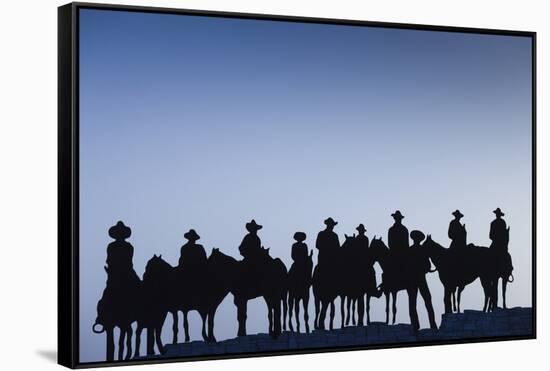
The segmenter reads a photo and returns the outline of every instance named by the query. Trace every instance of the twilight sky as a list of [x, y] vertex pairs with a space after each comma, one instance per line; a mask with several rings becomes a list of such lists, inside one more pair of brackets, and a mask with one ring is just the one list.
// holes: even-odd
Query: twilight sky
[[[463, 211], [469, 242], [489, 246], [489, 226], [495, 207], [501, 207], [511, 228], [510, 252], [514, 262], [516, 281], [508, 287], [509, 306], [531, 306], [531, 41], [527, 37], [483, 35], [336, 25], [308, 24], [100, 10], [80, 10], [80, 362], [105, 361], [105, 337], [90, 332], [106, 278], [104, 270], [109, 227], [121, 219], [131, 228], [135, 270], [141, 276], [148, 259], [158, 253], [175, 266], [185, 231], [194, 227], [209, 255], [213, 246], [236, 258], [246, 222], [253, 218], [265, 227], [259, 232], [264, 245], [289, 266], [293, 232], [306, 231], [310, 248], [328, 215], [340, 222], [335, 230], [339, 235], [352, 234], [359, 223], [365, 223], [368, 235], [386, 236], [394, 209], [401, 209], [409, 230], [420, 229], [448, 247], [447, 228], [455, 208]], [[229, 295], [217, 311], [215, 332], [218, 340], [237, 336], [236, 310]], [[267, 332], [266, 308], [261, 298], [248, 303], [248, 333]], [[484, 297], [478, 280], [463, 292], [463, 309], [481, 309]], [[438, 322], [443, 311], [443, 288], [435, 272], [428, 279]], [[409, 323], [406, 293], [399, 293], [397, 321]], [[384, 300], [373, 299], [371, 309], [374, 320], [384, 319]], [[200, 339], [200, 317], [194, 311], [190, 316], [191, 338]], [[424, 305], [418, 303], [421, 326], [428, 325]], [[165, 323], [164, 339], [171, 337], [171, 317]]]

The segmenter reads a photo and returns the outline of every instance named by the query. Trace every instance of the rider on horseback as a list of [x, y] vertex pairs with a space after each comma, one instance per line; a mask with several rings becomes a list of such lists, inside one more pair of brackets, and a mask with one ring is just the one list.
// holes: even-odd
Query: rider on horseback
[[338, 235], [333, 231], [334, 227], [339, 224], [330, 217], [323, 222], [326, 226], [325, 230], [319, 232], [317, 238], [316, 243], [316, 247], [319, 251], [318, 256], [318, 264], [321, 264], [321, 262], [328, 262], [332, 261], [337, 253], [340, 246]]
[[188, 241], [181, 247], [178, 267], [190, 267], [195, 268], [204, 267], [207, 261], [207, 257], [206, 252], [203, 246], [195, 242], [201, 238], [194, 229], [191, 229], [183, 235]]
[[257, 257], [262, 250], [261, 241], [257, 233], [263, 226], [256, 223], [253, 218], [250, 223], [246, 223], [245, 227], [249, 233], [244, 237], [239, 247], [239, 251], [242, 256], [246, 260]]
[[392, 227], [389, 228], [388, 233], [388, 247], [393, 251], [402, 251], [409, 247], [409, 234], [408, 230], [401, 222], [404, 217], [398, 209], [395, 213], [391, 214], [395, 221]]
[[292, 245], [291, 256], [293, 262], [300, 266], [305, 264], [306, 260], [308, 256], [308, 248], [306, 243], [304, 243], [307, 235], [303, 232], [297, 232], [294, 234], [294, 238], [297, 242]]
[[115, 240], [108, 245], [107, 250], [107, 256], [105, 269], [111, 279], [115, 277], [115, 281], [122, 281], [131, 284], [138, 284], [140, 280], [133, 267], [133, 259], [134, 247], [125, 240], [131, 236], [131, 229], [125, 225], [122, 221], [118, 221], [117, 224], [111, 227], [108, 232], [110, 237]]

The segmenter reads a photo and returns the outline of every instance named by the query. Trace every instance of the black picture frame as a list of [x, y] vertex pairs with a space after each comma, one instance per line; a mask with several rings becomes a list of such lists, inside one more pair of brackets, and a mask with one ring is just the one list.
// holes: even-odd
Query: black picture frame
[[[81, 368], [105, 366], [161, 363], [251, 357], [373, 349], [455, 344], [511, 340], [536, 339], [536, 258], [537, 226], [536, 203], [537, 194], [536, 183], [536, 92], [536, 32], [410, 24], [276, 15], [162, 8], [139, 6], [115, 5], [77, 2], [58, 7], [58, 320], [58, 363], [69, 368]], [[166, 358], [109, 362], [79, 363], [79, 313], [78, 309], [79, 287], [79, 121], [79, 9], [96, 9], [131, 12], [155, 13], [277, 21], [340, 25], [348, 25], [479, 34], [522, 36], [530, 38], [532, 43], [532, 192], [532, 319], [532, 335], [488, 337], [481, 338], [358, 346], [332, 348], [291, 350], [272, 352], [258, 352], [233, 355], [229, 354], [180, 358]]]

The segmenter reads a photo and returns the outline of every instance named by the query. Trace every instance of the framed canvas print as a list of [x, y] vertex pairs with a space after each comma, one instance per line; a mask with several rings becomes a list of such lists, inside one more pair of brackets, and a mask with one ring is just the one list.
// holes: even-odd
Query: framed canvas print
[[535, 32], [528, 32], [107, 5], [74, 3], [59, 7], [59, 363], [69, 367], [102, 366], [535, 338], [535, 101]]

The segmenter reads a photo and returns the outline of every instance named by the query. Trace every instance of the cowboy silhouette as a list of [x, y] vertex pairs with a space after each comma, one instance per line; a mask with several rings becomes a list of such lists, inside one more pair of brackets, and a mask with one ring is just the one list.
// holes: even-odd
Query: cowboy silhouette
[[398, 209], [395, 213], [391, 214], [395, 221], [393, 225], [389, 228], [388, 233], [388, 246], [390, 250], [397, 251], [402, 251], [409, 247], [409, 234], [408, 230], [401, 222], [404, 217]]
[[338, 235], [333, 231], [334, 227], [339, 224], [330, 217], [323, 222], [326, 226], [325, 230], [319, 232], [317, 238], [316, 243], [316, 247], [319, 251], [318, 256], [318, 261], [319, 265], [322, 261], [329, 261], [334, 257], [338, 250], [340, 246]]
[[507, 251], [508, 233], [506, 222], [502, 218], [505, 214], [501, 211], [500, 207], [493, 211], [497, 217], [492, 221], [490, 225], [490, 234], [489, 236], [492, 242], [490, 247], [494, 247], [503, 250]]
[[299, 265], [304, 264], [308, 256], [308, 248], [306, 243], [304, 243], [307, 235], [303, 232], [296, 232], [293, 237], [297, 241], [292, 245], [291, 256], [293, 262]]
[[245, 227], [249, 233], [244, 237], [239, 247], [239, 251], [243, 258], [248, 259], [255, 256], [262, 250], [261, 241], [257, 233], [263, 226], [256, 223], [253, 218], [250, 223], [246, 223]]
[[[434, 311], [431, 298], [431, 294], [427, 283], [425, 274], [430, 272], [431, 265], [429, 256], [421, 244], [425, 238], [425, 234], [417, 229], [410, 232], [410, 236], [413, 241], [413, 245], [410, 247], [413, 254], [414, 263], [423, 268], [421, 272], [422, 273], [418, 280], [418, 289], [424, 301], [426, 308], [431, 329], [437, 329], [437, 325], [435, 319]], [[416, 314], [416, 308], [409, 308], [412, 313]], [[414, 300], [414, 304], [416, 307], [416, 300]]]
[[121, 280], [131, 284], [138, 284], [140, 280], [133, 267], [133, 259], [134, 247], [125, 240], [131, 236], [131, 229], [125, 225], [122, 221], [118, 221], [117, 224], [111, 227], [108, 232], [109, 236], [115, 240], [108, 245], [107, 249], [106, 270], [110, 277], [116, 277], [117, 281]]
[[467, 233], [465, 228], [465, 224], [461, 224], [460, 219], [464, 216], [459, 210], [455, 210], [452, 214], [455, 218], [450, 222], [448, 232], [448, 236], [451, 240], [450, 248], [465, 247], [466, 245], [466, 235]]
[[206, 251], [202, 245], [196, 243], [196, 241], [200, 239], [200, 237], [193, 228], [184, 234], [184, 238], [188, 240], [181, 248], [180, 252], [180, 256], [178, 266], [181, 267], [194, 267], [201, 266], [206, 263], [207, 259]]
[[357, 228], [355, 229], [359, 232], [355, 239], [355, 246], [359, 248], [362, 251], [366, 251], [367, 248], [368, 250], [369, 244], [369, 240], [365, 233], [366, 229], [363, 224], [359, 224]]

